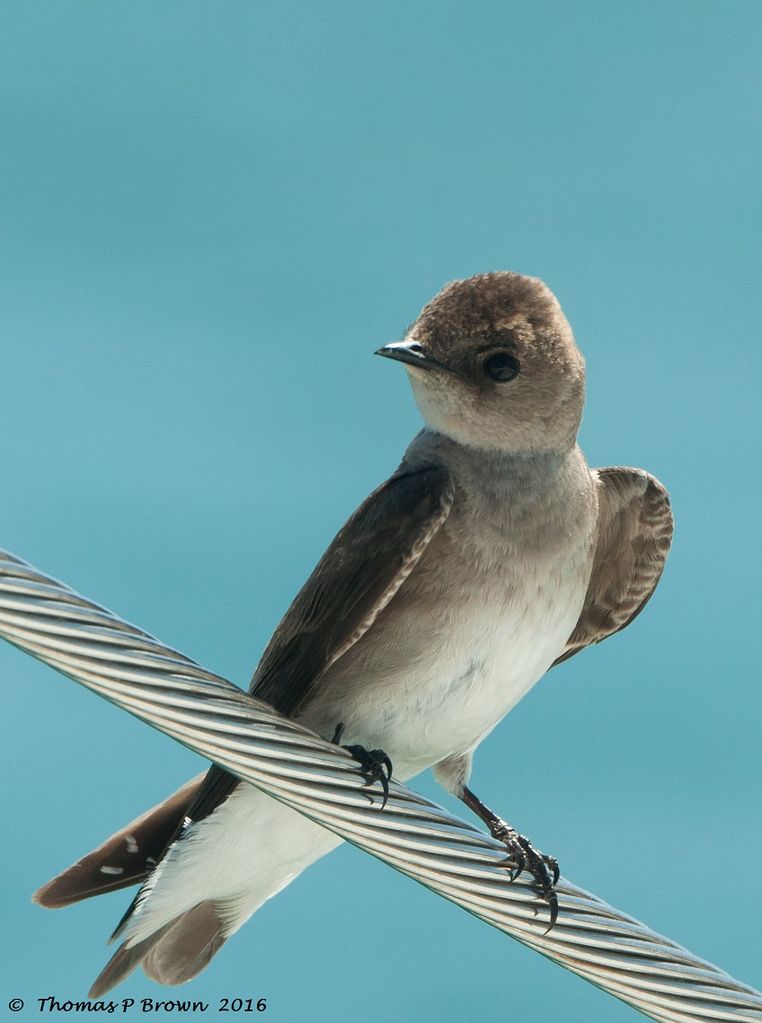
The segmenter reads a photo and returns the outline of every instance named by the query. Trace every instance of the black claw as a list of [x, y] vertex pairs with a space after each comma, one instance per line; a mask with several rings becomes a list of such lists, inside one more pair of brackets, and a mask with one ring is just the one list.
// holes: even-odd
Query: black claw
[[532, 874], [535, 888], [549, 907], [550, 921], [546, 934], [551, 930], [557, 921], [559, 912], [559, 903], [554, 887], [559, 882], [560, 872], [556, 858], [538, 852], [525, 837], [501, 820], [497, 819], [490, 822], [490, 829], [492, 836], [504, 844], [510, 855], [503, 863], [509, 871], [510, 883], [514, 882], [521, 872], [525, 870]]
[[553, 877], [553, 884], [554, 886], [558, 884], [560, 877], [560, 871], [558, 863], [554, 857], [546, 856], [544, 859], [546, 863], [551, 869]]
[[[383, 760], [381, 757], [381, 766], [379, 769], [379, 775], [378, 780], [382, 788], [383, 794], [381, 809], [384, 809], [387, 803], [389, 795], [389, 780], [391, 777], [391, 763], [388, 757], [384, 754]], [[383, 773], [383, 766], [387, 767], [388, 775]], [[369, 778], [368, 785], [372, 784], [372, 780]]]
[[554, 890], [552, 889], [544, 895], [549, 907], [550, 922], [544, 933], [547, 935], [557, 922], [559, 910], [558, 898]]
[[526, 867], [526, 857], [523, 852], [518, 852], [517, 854], [509, 858], [504, 862], [509, 871], [510, 883], [514, 882]]
[[509, 880], [512, 884], [525, 868], [533, 877], [534, 887], [549, 906], [550, 923], [546, 933], [551, 930], [557, 921], [559, 910], [558, 897], [553, 887], [558, 883], [560, 876], [559, 866], [554, 857], [544, 855], [536, 850], [528, 840], [486, 806], [468, 787], [464, 785], [460, 798], [487, 826], [493, 838], [502, 843], [508, 852], [508, 856], [497, 864], [509, 870]]
[[391, 761], [387, 754], [381, 749], [367, 750], [363, 745], [350, 745], [344, 747], [359, 763], [361, 772], [365, 780], [366, 786], [372, 786], [376, 781], [380, 783], [383, 794], [381, 809], [385, 809], [389, 796], [389, 782], [392, 776], [393, 766]]
[[558, 866], [554, 858], [542, 855], [532, 850], [537, 858], [530, 868], [534, 876], [535, 884], [541, 896], [548, 903], [550, 920], [545, 935], [552, 929], [558, 919], [559, 907], [557, 895], [554, 889], [559, 877]]

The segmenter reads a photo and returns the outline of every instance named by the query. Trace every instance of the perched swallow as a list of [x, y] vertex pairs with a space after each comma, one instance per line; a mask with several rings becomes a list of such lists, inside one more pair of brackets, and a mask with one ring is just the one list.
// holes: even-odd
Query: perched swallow
[[[474, 749], [550, 667], [625, 627], [640, 612], [661, 577], [674, 526], [667, 493], [655, 477], [632, 467], [590, 470], [576, 442], [584, 401], [584, 362], [556, 298], [540, 280], [498, 271], [450, 283], [425, 307], [403, 340], [380, 347], [378, 354], [405, 364], [426, 427], [414, 438], [396, 472], [367, 498], [342, 528], [289, 608], [261, 658], [250, 688], [252, 694], [326, 738], [348, 743], [368, 779], [409, 778], [430, 766], [444, 788], [462, 799], [506, 845], [514, 871], [528, 869], [555, 922], [557, 864], [483, 804], [468, 787]], [[214, 765], [35, 893], [37, 903], [53, 908], [137, 883], [142, 886], [113, 935], [122, 942], [90, 991], [99, 998], [139, 965], [159, 983], [176, 984], [192, 979], [261, 904], [340, 842], [336, 836]]]

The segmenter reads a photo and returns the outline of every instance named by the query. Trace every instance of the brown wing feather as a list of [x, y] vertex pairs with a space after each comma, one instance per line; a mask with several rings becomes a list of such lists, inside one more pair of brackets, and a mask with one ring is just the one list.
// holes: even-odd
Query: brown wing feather
[[205, 776], [199, 775], [188, 782], [162, 803], [155, 806], [113, 835], [97, 848], [37, 890], [31, 898], [44, 908], [60, 908], [87, 898], [140, 883], [147, 877], [177, 831]]
[[553, 664], [558, 664], [591, 644], [599, 642], [626, 627], [641, 611], [652, 594], [662, 574], [672, 538], [673, 520], [668, 494], [660, 482], [643, 470], [621, 467], [592, 470], [598, 481], [599, 519], [596, 550], [591, 577], [581, 615], [564, 652]]
[[398, 590], [449, 513], [453, 499], [453, 481], [445, 468], [428, 467], [412, 471], [402, 468], [368, 497], [341, 529], [284, 616], [265, 651], [253, 679], [250, 691], [284, 714], [290, 714], [305, 697], [319, 676], [363, 636]]

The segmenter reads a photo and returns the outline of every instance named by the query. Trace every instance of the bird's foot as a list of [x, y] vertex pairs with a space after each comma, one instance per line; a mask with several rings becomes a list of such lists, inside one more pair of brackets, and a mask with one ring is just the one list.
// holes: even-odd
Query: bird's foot
[[550, 922], [546, 932], [550, 931], [557, 921], [559, 909], [555, 888], [560, 876], [559, 867], [556, 858], [544, 854], [535, 849], [527, 838], [502, 819], [498, 818], [488, 824], [492, 837], [504, 844], [509, 854], [504, 863], [510, 870], [510, 878], [513, 882], [523, 870], [527, 870], [534, 878], [535, 887], [543, 899], [548, 903], [550, 914]]
[[[360, 744], [342, 745], [358, 763], [367, 787], [379, 781], [383, 794], [381, 808], [385, 808], [389, 795], [389, 782], [392, 776], [393, 764], [383, 749], [375, 749], [369, 750]], [[339, 723], [332, 739], [333, 744], [339, 744], [344, 728], [343, 723]]]

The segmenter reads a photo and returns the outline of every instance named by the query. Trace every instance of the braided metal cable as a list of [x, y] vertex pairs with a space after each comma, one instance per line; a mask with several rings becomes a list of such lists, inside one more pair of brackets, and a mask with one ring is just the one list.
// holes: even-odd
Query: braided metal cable
[[656, 1020], [689, 1023], [712, 1020], [762, 1022], [762, 995], [563, 878], [557, 887], [560, 909], [558, 921], [548, 934], [548, 906], [539, 899], [526, 874], [511, 883], [504, 865], [506, 849], [487, 835], [394, 781], [384, 809], [378, 792], [371, 801], [356, 763], [344, 749], [330, 744], [174, 650], [10, 554], [0, 551], [0, 636], [204, 756], [518, 940]]

